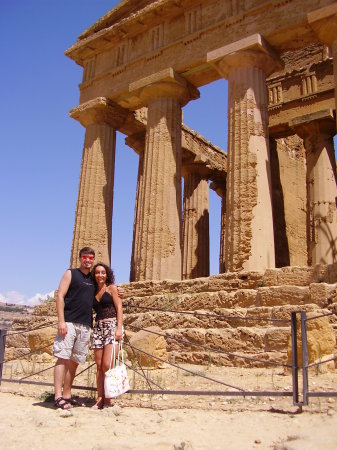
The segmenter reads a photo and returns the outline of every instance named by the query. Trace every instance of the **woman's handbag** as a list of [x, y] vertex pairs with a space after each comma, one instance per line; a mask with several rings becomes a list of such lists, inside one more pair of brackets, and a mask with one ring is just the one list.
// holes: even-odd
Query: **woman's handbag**
[[112, 398], [117, 397], [122, 394], [128, 391], [130, 387], [126, 367], [124, 363], [124, 358], [122, 348], [122, 344], [119, 340], [118, 356], [115, 360], [115, 346], [116, 342], [114, 340], [113, 345], [113, 349], [111, 353], [110, 364], [109, 370], [105, 372], [104, 387], [104, 394], [106, 398]]

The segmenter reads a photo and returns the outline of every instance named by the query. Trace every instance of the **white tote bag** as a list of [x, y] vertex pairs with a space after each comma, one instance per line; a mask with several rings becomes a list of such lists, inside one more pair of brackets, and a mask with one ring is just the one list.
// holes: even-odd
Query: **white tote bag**
[[115, 398], [128, 391], [130, 387], [126, 367], [124, 363], [124, 358], [122, 348], [122, 344], [119, 340], [119, 347], [118, 356], [115, 361], [115, 340], [113, 343], [113, 349], [111, 353], [110, 364], [109, 370], [105, 372], [104, 387], [104, 394], [106, 398]]

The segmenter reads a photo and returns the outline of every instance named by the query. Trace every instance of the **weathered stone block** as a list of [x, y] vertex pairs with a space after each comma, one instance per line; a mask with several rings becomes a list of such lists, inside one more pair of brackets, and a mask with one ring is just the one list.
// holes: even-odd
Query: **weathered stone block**
[[[152, 355], [161, 359], [162, 360], [167, 361], [168, 359], [166, 347], [166, 342], [163, 336], [156, 335], [145, 330], [141, 330], [132, 336], [129, 341], [134, 348], [127, 346], [127, 352], [129, 360], [133, 362], [138, 361], [142, 367], [153, 368], [157, 368], [162, 366], [163, 362], [149, 355]], [[162, 330], [156, 326], [152, 326], [147, 329], [154, 332], [162, 333]]]
[[336, 283], [337, 281], [337, 263], [332, 264], [328, 265], [328, 279], [323, 281], [330, 283]]
[[[336, 342], [336, 338], [332, 327], [327, 316], [311, 320], [307, 320], [307, 334], [308, 356], [308, 364], [320, 361], [334, 353]], [[298, 350], [298, 364], [302, 365], [302, 352], [301, 331], [300, 324], [298, 324], [298, 338], [297, 342]], [[288, 339], [288, 362], [291, 363], [291, 357], [292, 353], [291, 348], [291, 338]], [[307, 313], [307, 318], [313, 317], [319, 313], [317, 312]]]
[[235, 292], [234, 297], [234, 305], [236, 305], [242, 307], [249, 307], [255, 304], [256, 304], [257, 298], [257, 291], [254, 289], [240, 289]]
[[317, 283], [313, 283], [309, 285], [311, 303], [313, 303], [321, 307], [325, 307], [327, 306], [329, 302], [328, 301], [336, 289], [337, 288], [337, 284]]
[[258, 290], [256, 303], [260, 306], [288, 305], [296, 304], [301, 305], [308, 303], [310, 299], [309, 294], [309, 288], [305, 287], [297, 286], [277, 286], [275, 287], [267, 287], [259, 288]]
[[52, 346], [57, 332], [54, 327], [46, 327], [48, 328], [43, 328], [35, 331], [31, 331], [28, 335], [28, 339], [29, 345], [31, 351], [38, 352], [41, 348], [40, 353], [46, 353], [52, 356]]
[[281, 351], [285, 352], [287, 345], [290, 333], [290, 328], [278, 328], [268, 329], [265, 334], [264, 340], [265, 346], [265, 351]]

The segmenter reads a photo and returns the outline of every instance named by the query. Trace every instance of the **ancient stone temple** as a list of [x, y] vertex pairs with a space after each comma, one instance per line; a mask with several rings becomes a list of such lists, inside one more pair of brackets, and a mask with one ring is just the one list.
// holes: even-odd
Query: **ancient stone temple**
[[[80, 85], [80, 103], [69, 114], [86, 128], [72, 249], [71, 265], [77, 265], [78, 249], [87, 244], [94, 247], [100, 260], [110, 262], [116, 132], [124, 132], [128, 144], [139, 156], [130, 281], [190, 279], [209, 276], [209, 188], [214, 189], [222, 201], [219, 272], [263, 271], [277, 267], [336, 263], [337, 259], [336, 165], [333, 138], [336, 132], [337, 64], [337, 2], [330, 0], [123, 0], [82, 34], [66, 54], [83, 68], [83, 79]], [[228, 148], [223, 151], [183, 124], [182, 109], [189, 101], [198, 101], [198, 88], [221, 78], [228, 79], [228, 105], [223, 105], [224, 114], [228, 111]]]

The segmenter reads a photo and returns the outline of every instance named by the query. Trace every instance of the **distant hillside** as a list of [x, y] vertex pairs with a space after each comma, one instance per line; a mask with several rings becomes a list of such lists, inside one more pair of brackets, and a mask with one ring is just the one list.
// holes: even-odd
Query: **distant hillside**
[[26, 316], [32, 314], [34, 308], [29, 306], [21, 305], [17, 305], [0, 302], [0, 329], [10, 329], [13, 321], [15, 319], [21, 318]]

